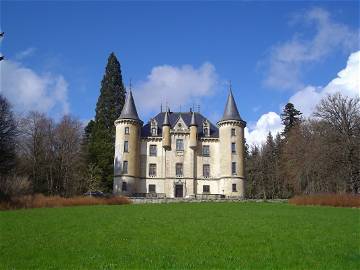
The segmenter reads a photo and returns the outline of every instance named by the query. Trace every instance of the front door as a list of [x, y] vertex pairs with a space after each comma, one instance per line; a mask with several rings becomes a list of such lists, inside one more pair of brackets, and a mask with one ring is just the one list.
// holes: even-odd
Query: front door
[[176, 186], [175, 184], [175, 197], [179, 197], [177, 198], [183, 197], [183, 185], [181, 184], [182, 185], [177, 184]]

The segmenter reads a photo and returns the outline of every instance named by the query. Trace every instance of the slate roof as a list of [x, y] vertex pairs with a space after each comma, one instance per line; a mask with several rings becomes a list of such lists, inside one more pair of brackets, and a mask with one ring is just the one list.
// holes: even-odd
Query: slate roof
[[118, 119], [131, 119], [140, 121], [136, 108], [134, 100], [132, 94], [132, 92], [130, 91], [126, 98], [124, 106], [122, 111]]
[[231, 90], [230, 89], [229, 93], [223, 116], [221, 120], [220, 121], [230, 120], [234, 120], [243, 121], [240, 116]]
[[[214, 138], [219, 138], [219, 133], [218, 128], [214, 125], [205, 117], [200, 113], [195, 113], [195, 121], [197, 126], [198, 136], [201, 137], [205, 137], [203, 133], [203, 122], [208, 120], [210, 127], [210, 137]], [[192, 112], [168, 112], [168, 117], [169, 123], [171, 128], [174, 128], [175, 125], [180, 116], [180, 114], [185, 123], [189, 128], [192, 116]], [[158, 128], [158, 136], [162, 136], [162, 123], [164, 122], [165, 112], [158, 113], [153, 119], [157, 120]], [[141, 132], [141, 137], [148, 137], [152, 136], [151, 133], [151, 125], [150, 121], [142, 127]]]

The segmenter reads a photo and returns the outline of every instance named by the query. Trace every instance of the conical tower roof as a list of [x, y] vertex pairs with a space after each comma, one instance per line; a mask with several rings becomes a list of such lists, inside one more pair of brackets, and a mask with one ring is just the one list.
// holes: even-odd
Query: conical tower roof
[[117, 119], [128, 119], [139, 120], [140, 122], [136, 108], [132, 93], [131, 89], [127, 97], [123, 108], [120, 117]]
[[231, 89], [230, 89], [227, 101], [222, 119], [219, 121], [231, 120], [235, 120], [242, 121], [235, 102]]
[[195, 117], [195, 113], [193, 111], [192, 114], [191, 119], [190, 126], [197, 126]]
[[165, 113], [164, 120], [162, 125], [165, 126], [170, 126], [169, 117], [168, 115], [169, 113], [168, 109]]

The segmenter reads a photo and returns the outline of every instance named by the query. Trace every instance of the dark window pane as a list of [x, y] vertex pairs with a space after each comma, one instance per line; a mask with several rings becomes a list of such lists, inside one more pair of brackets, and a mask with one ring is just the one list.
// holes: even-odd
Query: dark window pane
[[122, 191], [127, 191], [127, 183], [126, 182], [122, 182]]
[[181, 163], [176, 163], [176, 176], [183, 176], [183, 164]]
[[177, 139], [176, 142], [176, 150], [179, 151], [183, 151], [184, 149], [183, 140], [181, 139]]
[[231, 130], [231, 136], [235, 136], [236, 134], [236, 132], [234, 128], [232, 129]]
[[123, 164], [123, 173], [126, 174], [128, 173], [128, 161], [124, 161]]
[[231, 149], [232, 153], [236, 153], [236, 143], [232, 143], [231, 145]]
[[129, 134], [129, 127], [125, 127], [125, 134]]
[[149, 186], [149, 193], [156, 193], [156, 185], [152, 184], [149, 184], [148, 188]]
[[203, 176], [205, 177], [209, 177], [210, 175], [210, 165], [208, 164], [204, 164], [203, 167]]
[[151, 156], [157, 156], [157, 145], [150, 145], [150, 151], [149, 149], [150, 155]]
[[210, 156], [210, 150], [209, 145], [204, 145], [202, 149], [203, 149], [203, 156]]
[[210, 193], [210, 186], [208, 185], [203, 185], [203, 193]]
[[236, 175], [236, 162], [232, 162], [232, 174], [235, 175]]
[[124, 152], [128, 152], [128, 141], [124, 141]]
[[237, 191], [236, 184], [232, 184], [232, 191], [235, 192]]
[[149, 176], [156, 176], [156, 164], [149, 164]]

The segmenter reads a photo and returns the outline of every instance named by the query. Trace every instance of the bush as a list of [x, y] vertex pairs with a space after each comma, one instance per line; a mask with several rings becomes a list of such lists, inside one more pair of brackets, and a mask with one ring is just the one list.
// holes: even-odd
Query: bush
[[296, 196], [288, 200], [290, 204], [299, 205], [319, 205], [339, 207], [356, 207], [360, 208], [360, 195], [349, 194], [343, 193], [345, 194], [324, 194], [306, 195]]
[[0, 176], [0, 201], [7, 201], [11, 199], [9, 198], [15, 197], [22, 196], [29, 193], [31, 188], [30, 187], [30, 181], [25, 177], [14, 175], [7, 176]]
[[108, 198], [82, 197], [78, 197], [66, 198], [58, 196], [45, 196], [41, 194], [34, 195], [29, 195], [12, 198], [11, 200], [4, 202], [0, 202], [0, 209], [3, 210], [17, 209], [26, 208], [32, 208], [55, 207], [79, 206], [92, 205], [114, 205], [129, 204], [132, 202], [126, 197], [116, 196]]

